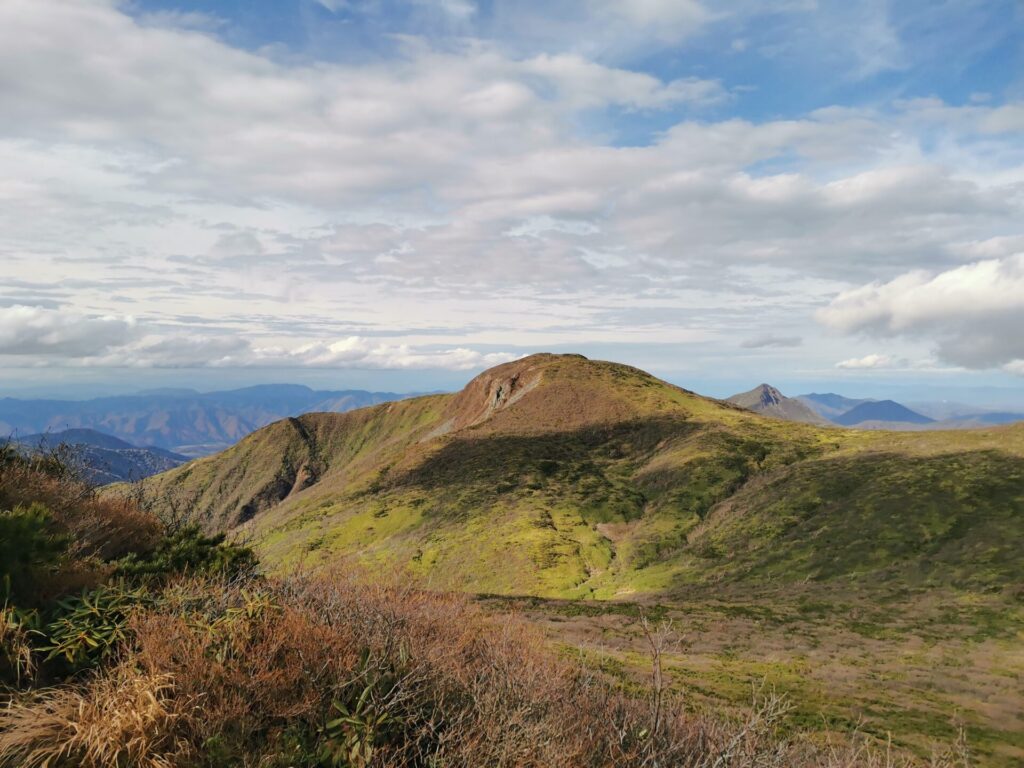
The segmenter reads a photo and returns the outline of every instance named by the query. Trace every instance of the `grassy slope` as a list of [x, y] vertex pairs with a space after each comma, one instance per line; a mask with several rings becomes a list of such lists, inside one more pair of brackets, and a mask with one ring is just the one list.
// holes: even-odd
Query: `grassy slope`
[[459, 395], [426, 397], [340, 414], [313, 414], [272, 424], [222, 454], [193, 462], [149, 481], [158, 494], [192, 499], [214, 527], [246, 526], [269, 563], [316, 562], [339, 553], [399, 564], [441, 583], [477, 591], [606, 598], [638, 593], [664, 594], [698, 583], [827, 580], [857, 576], [861, 582], [1000, 589], [1022, 565], [1016, 544], [1024, 533], [1024, 428], [951, 433], [864, 433], [768, 420], [671, 386], [635, 369], [571, 356], [536, 356], [489, 371]]
[[[834, 724], [865, 717], [869, 728], [906, 733], [905, 743], [925, 752], [932, 737], [949, 737], [951, 713], [961, 711], [987, 764], [1003, 766], [1024, 758], [1024, 708], [1018, 692], [1024, 680], [1024, 613], [1020, 584], [1024, 553], [1024, 427], [950, 432], [862, 432], [772, 420], [672, 387], [636, 369], [569, 356], [536, 356], [488, 371], [457, 395], [420, 398], [344, 414], [313, 414], [271, 425], [220, 455], [201, 460], [148, 481], [162, 492], [196, 497], [218, 527], [252, 516], [241, 528], [272, 566], [314, 565], [344, 556], [405, 569], [433, 586], [491, 593], [663, 603], [699, 632], [694, 651], [674, 658], [677, 683], [694, 694], [729, 700], [743, 695], [746, 680], [766, 676], [804, 702], [799, 715], [809, 723], [823, 711]], [[600, 608], [590, 619], [600, 652], [628, 669], [638, 656], [605, 630]], [[765, 655], [765, 638], [780, 638]]]

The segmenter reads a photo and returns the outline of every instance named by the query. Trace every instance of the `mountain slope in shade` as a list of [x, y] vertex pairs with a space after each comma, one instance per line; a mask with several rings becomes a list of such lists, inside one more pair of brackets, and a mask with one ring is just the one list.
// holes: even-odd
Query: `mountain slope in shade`
[[0, 399], [0, 435], [55, 432], [70, 429], [92, 429], [117, 437], [135, 445], [157, 446], [190, 456], [204, 455], [223, 449], [259, 428], [284, 417], [317, 411], [340, 412], [406, 397], [400, 394], [356, 390], [336, 391], [316, 391], [301, 385], [261, 385], [237, 390], [207, 393], [176, 389], [158, 390], [131, 396], [108, 397], [82, 401]]
[[848, 411], [832, 419], [835, 423], [846, 426], [855, 426], [865, 422], [886, 422], [921, 425], [934, 423], [933, 419], [915, 412], [904, 406], [892, 400], [863, 402]]
[[797, 396], [795, 399], [802, 402], [814, 411], [825, 418], [830, 420], [837, 416], [842, 414], [863, 403], [870, 402], [870, 399], [858, 399], [846, 397], [835, 393], [812, 393]]
[[[433, 585], [483, 592], [605, 598], [639, 594], [672, 595], [700, 585], [767, 590], [797, 584], [844, 590], [852, 577], [865, 589], [916, 583], [960, 588], [1003, 589], [1024, 566], [1018, 543], [1024, 534], [1024, 427], [971, 432], [873, 433], [767, 419], [727, 403], [706, 399], [630, 367], [561, 355], [536, 355], [486, 371], [458, 394], [422, 397], [339, 414], [310, 414], [273, 423], [225, 451], [148, 479], [143, 485], [159, 505], [186, 503], [210, 529], [243, 531], [271, 567], [326, 564], [339, 557], [399, 567]], [[985, 568], [976, 567], [978, 552], [984, 552]]]
[[767, 384], [762, 384], [753, 390], [728, 397], [727, 401], [746, 409], [768, 416], [789, 421], [823, 425], [828, 425], [828, 420], [817, 413], [806, 404], [794, 398], [785, 397], [779, 390]]
[[90, 482], [100, 485], [118, 482], [135, 481], [172, 469], [188, 461], [188, 457], [155, 447], [137, 447], [115, 437], [91, 429], [73, 429], [61, 432], [30, 435], [14, 440], [26, 451], [52, 451], [64, 445], [70, 452], [70, 458]]

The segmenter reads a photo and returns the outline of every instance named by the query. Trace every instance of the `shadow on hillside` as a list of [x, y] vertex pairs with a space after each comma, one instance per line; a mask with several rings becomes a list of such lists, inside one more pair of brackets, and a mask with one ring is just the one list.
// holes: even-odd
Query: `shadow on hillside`
[[599, 471], [598, 465], [624, 461], [637, 463], [651, 456], [663, 443], [684, 439], [697, 433], [703, 425], [676, 418], [655, 418], [605, 425], [597, 425], [567, 432], [515, 435], [460, 435], [412, 469], [387, 479], [386, 485], [392, 487], [418, 487], [431, 490], [456, 486], [516, 482], [532, 475], [543, 477], [562, 475], [569, 479], [579, 479]]
[[976, 450], [930, 456], [910, 456], [896, 452], [874, 453], [803, 461], [780, 473], [753, 481], [712, 512], [691, 544], [730, 581], [825, 581], [842, 577], [861, 584], [886, 581], [912, 586], [946, 585], [991, 590], [1003, 588], [1024, 565], [1019, 543], [1024, 536], [1024, 458], [993, 450]]

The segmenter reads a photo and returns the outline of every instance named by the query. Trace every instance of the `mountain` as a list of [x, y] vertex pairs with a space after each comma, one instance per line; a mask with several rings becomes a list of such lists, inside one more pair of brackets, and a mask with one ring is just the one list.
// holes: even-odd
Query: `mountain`
[[795, 399], [802, 402], [818, 414], [830, 420], [842, 414], [863, 403], [872, 402], [868, 399], [855, 399], [832, 393], [811, 393], [797, 396]]
[[892, 400], [863, 402], [846, 412], [832, 418], [835, 423], [846, 426], [859, 426], [865, 423], [882, 423], [883, 428], [885, 423], [912, 424], [917, 425], [932, 424], [934, 420], [916, 412]]
[[70, 452], [72, 460], [91, 483], [102, 485], [117, 482], [136, 481], [178, 466], [188, 461], [188, 457], [155, 447], [137, 447], [115, 437], [91, 429], [72, 429], [61, 432], [31, 435], [15, 440], [27, 452], [56, 450], [65, 445]]
[[777, 389], [767, 384], [762, 384], [753, 390], [728, 397], [727, 401], [746, 409], [768, 416], [788, 421], [825, 425], [829, 423], [827, 419], [818, 414], [804, 403], [794, 398], [787, 398]]
[[221, 450], [261, 427], [286, 416], [319, 411], [340, 412], [405, 397], [399, 394], [356, 390], [318, 391], [300, 385], [261, 385], [231, 391], [200, 393], [186, 389], [154, 390], [136, 395], [100, 398], [85, 401], [0, 399], [0, 436], [61, 431], [69, 429], [91, 429], [115, 436], [132, 444], [155, 446], [193, 457]]
[[420, 397], [339, 414], [319, 413], [281, 420], [250, 435], [228, 450], [145, 480], [144, 487], [157, 505], [187, 506], [208, 528], [242, 532], [271, 567], [325, 563], [342, 556], [373, 565], [394, 564], [437, 587], [556, 597], [620, 598], [631, 595], [678, 596], [699, 588], [720, 596], [736, 588], [744, 595], [810, 593], [868, 595], [919, 587], [1000, 592], [1015, 583], [1024, 565], [1019, 542], [1024, 534], [1024, 426], [965, 432], [860, 432], [768, 419], [720, 401], [706, 399], [631, 367], [564, 355], [536, 355], [486, 371], [456, 394]]
[[944, 401], [926, 401], [924, 402], [911, 402], [906, 405], [918, 413], [933, 419], [943, 428], [975, 428], [988, 425], [1009, 424], [1024, 420], [1024, 412], [1007, 411], [987, 409], [960, 403]]
[[996, 412], [985, 412], [959, 416], [956, 420], [962, 422], [969, 422], [975, 425], [1004, 425], [1024, 421], [1024, 413], [1016, 412]]

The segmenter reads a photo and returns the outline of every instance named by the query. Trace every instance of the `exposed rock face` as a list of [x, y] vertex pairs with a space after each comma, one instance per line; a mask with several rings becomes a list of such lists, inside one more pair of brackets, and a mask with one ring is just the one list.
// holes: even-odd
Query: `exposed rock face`
[[781, 392], [767, 384], [762, 384], [759, 388], [761, 395], [760, 402], [763, 407], [767, 407], [775, 405], [780, 405], [785, 399]]
[[804, 403], [796, 399], [786, 397], [776, 388], [767, 384], [762, 384], [751, 391], [735, 395], [728, 398], [728, 402], [758, 413], [775, 418], [790, 421], [823, 425], [831, 424], [828, 420], [818, 414]]
[[530, 357], [495, 367], [484, 372], [469, 382], [465, 388], [457, 394], [447, 412], [450, 417], [450, 430], [458, 430], [481, 423], [496, 413], [517, 402], [538, 385], [542, 377], [541, 369], [547, 355], [535, 355]]

